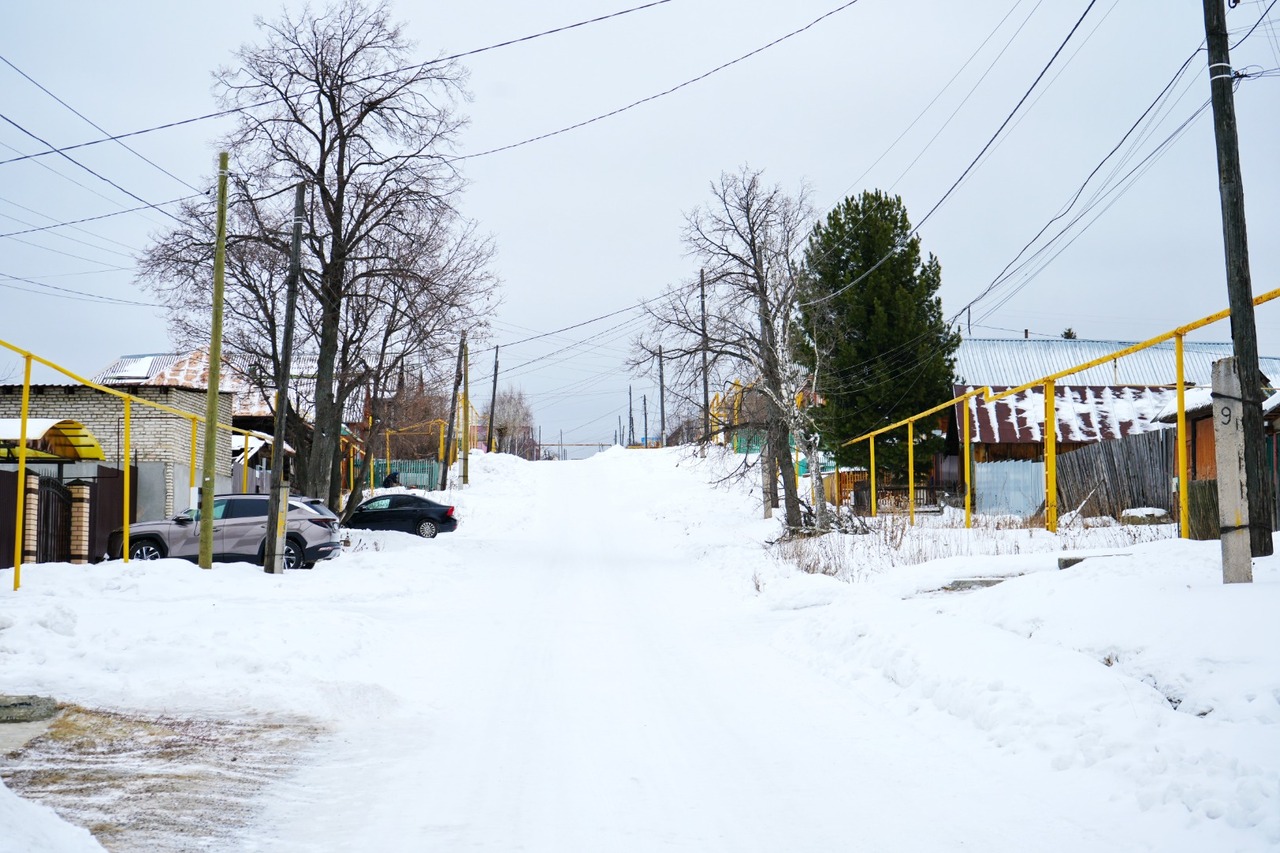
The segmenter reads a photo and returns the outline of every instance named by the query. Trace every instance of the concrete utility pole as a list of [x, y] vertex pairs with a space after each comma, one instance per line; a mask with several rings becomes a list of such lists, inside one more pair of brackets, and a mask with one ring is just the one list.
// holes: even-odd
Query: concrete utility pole
[[1215, 454], [1221, 546], [1223, 563], [1223, 583], [1252, 583], [1251, 540], [1247, 523], [1250, 502], [1246, 486], [1242, 412], [1245, 406], [1235, 357], [1214, 362], [1212, 376]]
[[632, 389], [629, 385], [628, 392], [628, 439], [627, 443], [629, 447], [635, 444], [634, 429], [634, 413]]
[[461, 334], [451, 400], [450, 413], [446, 431], [445, 458], [441, 460], [442, 470], [440, 488], [441, 492], [447, 489], [450, 459], [455, 438], [455, 430], [459, 392], [463, 376], [463, 359], [466, 343], [466, 330], [464, 329]]
[[489, 452], [497, 452], [497, 447], [494, 438], [494, 416], [496, 405], [496, 391], [498, 378], [499, 364], [499, 347], [495, 345], [493, 378], [490, 409], [487, 428], [487, 444]]
[[[1233, 93], [1234, 74], [1230, 62], [1226, 16], [1223, 0], [1203, 0], [1218, 167], [1231, 327], [1242, 408], [1240, 416], [1242, 430], [1246, 507], [1240, 524], [1249, 528], [1251, 554], [1255, 557], [1271, 555], [1274, 547], [1271, 526], [1271, 493], [1264, 455], [1264, 432], [1261, 408], [1263, 397], [1257, 349], [1255, 316], [1249, 266], [1246, 224]], [[1219, 500], [1224, 500], [1223, 481], [1219, 479]], [[1227, 533], [1223, 531], [1224, 551]]]
[[470, 441], [471, 437], [470, 432], [470, 413], [471, 407], [469, 393], [469, 349], [464, 337], [463, 342], [464, 371], [463, 376], [463, 403], [462, 420], [463, 432], [461, 440], [462, 452], [462, 485], [469, 485], [469, 452], [471, 448]]
[[710, 418], [710, 406], [708, 360], [709, 341], [707, 326], [705, 280], [705, 271], [700, 269], [701, 334], [703, 394], [703, 442], [709, 441], [711, 433]]
[[222, 332], [227, 208], [227, 188], [229, 169], [229, 154], [223, 151], [219, 156], [218, 189], [213, 280], [212, 326], [208, 358], [208, 380], [200, 503], [200, 518], [198, 564], [203, 569], [211, 569], [214, 540], [213, 519], [214, 496], [216, 489], [217, 426], [219, 419], [219, 390]]
[[647, 397], [647, 395], [642, 395], [643, 430], [642, 444], [647, 448], [649, 439], [648, 430]]
[[658, 353], [659, 375], [659, 393], [660, 436], [659, 447], [665, 447], [666, 435], [665, 406], [665, 391], [663, 350], [660, 344]]
[[274, 533], [266, 537], [264, 555], [264, 572], [282, 574], [289, 487], [286, 446], [288, 393], [291, 370], [292, 340], [301, 263], [300, 259], [302, 228], [305, 217], [305, 184], [299, 183], [296, 187], [290, 263], [286, 285], [286, 298], [283, 324], [279, 373], [276, 378], [277, 393], [272, 454], [270, 495], [267, 530]]

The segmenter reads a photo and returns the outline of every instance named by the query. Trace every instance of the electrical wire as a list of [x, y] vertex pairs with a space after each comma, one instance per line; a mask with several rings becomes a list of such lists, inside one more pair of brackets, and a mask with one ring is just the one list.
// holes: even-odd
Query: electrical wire
[[[114, 212], [73, 220], [58, 222], [43, 226], [33, 227], [23, 230], [5, 233], [0, 233], [0, 238], [4, 238], [42, 232], [63, 227], [70, 227], [86, 223], [98, 221], [126, 214], [139, 212], [151, 209], [152, 205], [143, 205]], [[196, 195], [190, 195], [158, 203], [157, 206], [166, 206], [201, 197]], [[13, 202], [7, 202], [16, 206], [22, 207]]]
[[41, 293], [41, 291], [35, 291], [6, 283], [9, 281], [15, 281], [36, 286], [52, 292], [41, 294], [67, 299], [151, 308], [162, 307], [157, 304], [111, 297], [48, 284], [31, 279], [0, 272], [0, 277], [7, 281], [0, 281], [0, 286], [31, 293]]
[[695, 84], [807, 31], [826, 19], [856, 4], [860, 0], [850, 0], [825, 13], [807, 24], [749, 52], [667, 89], [597, 116], [548, 132], [516, 142], [479, 152], [449, 158], [447, 162], [457, 162], [507, 151], [567, 133], [624, 113], [642, 105], [659, 99]]
[[[174, 121], [139, 130], [114, 135], [8, 159], [0, 160], [0, 166], [22, 161], [98, 145], [107, 142], [116, 142], [142, 135], [213, 119], [225, 117], [281, 102], [284, 97], [275, 97], [186, 119]], [[420, 64], [399, 68], [366, 78], [372, 79], [427, 67], [556, 34], [665, 4], [672, 0], [656, 0], [642, 5], [530, 35], [442, 57]]]
[[[1001, 134], [1018, 112], [1070, 41], [1098, 0], [1090, 0], [1084, 11], [1045, 65], [988, 141], [954, 182], [906, 236], [907, 241], [914, 236], [947, 200]], [[907, 245], [903, 240], [868, 270], [838, 290], [809, 301], [798, 303], [803, 307], [820, 304], [835, 298], [865, 280], [872, 272]]]
[[1259, 18], [1253, 25], [1235, 44], [1230, 46], [1229, 50], [1234, 50], [1240, 46], [1246, 40], [1247, 40], [1262, 23], [1267, 20], [1271, 11], [1280, 0], [1273, 0], [1263, 12]]
[[[106, 134], [110, 133], [106, 130], [45, 87], [1, 54], [0, 61], [34, 85], [58, 103], [100, 132]], [[117, 139], [117, 144], [143, 161], [179, 183], [199, 194], [199, 189], [148, 158], [122, 141]]]
[[149, 202], [61, 151], [57, 151], [53, 145], [4, 114], [0, 114], [0, 119], [9, 124], [26, 135], [39, 142], [68, 161], [147, 207], [157, 211], [184, 225], [188, 224], [178, 217], [159, 206]]

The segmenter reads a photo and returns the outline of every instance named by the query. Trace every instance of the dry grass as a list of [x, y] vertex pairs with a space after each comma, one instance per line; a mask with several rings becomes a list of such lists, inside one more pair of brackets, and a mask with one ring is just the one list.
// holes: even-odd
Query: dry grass
[[974, 516], [972, 529], [964, 529], [963, 512], [947, 511], [940, 515], [917, 515], [914, 527], [906, 515], [884, 513], [873, 519], [865, 518], [865, 534], [835, 533], [814, 537], [790, 537], [777, 543], [778, 554], [804, 571], [854, 581], [894, 567], [909, 566], [949, 557], [998, 556], [1063, 551], [1091, 548], [1121, 548], [1177, 536], [1175, 525], [1121, 525], [1110, 519], [1075, 519], [1060, 525], [1058, 534], [1049, 534], [1043, 528], [1043, 518], [1022, 518], [1010, 516]]
[[146, 717], [66, 705], [45, 734], [5, 757], [0, 766], [0, 776], [15, 793], [50, 806], [68, 821], [87, 828], [110, 851], [184, 851], [223, 846], [253, 817], [255, 798], [265, 785], [289, 772], [302, 749], [315, 741], [321, 730], [317, 725], [299, 719], [236, 721]]

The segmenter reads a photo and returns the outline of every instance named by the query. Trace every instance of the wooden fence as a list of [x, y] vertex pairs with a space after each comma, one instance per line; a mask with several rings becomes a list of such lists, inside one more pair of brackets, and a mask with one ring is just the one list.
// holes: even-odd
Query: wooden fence
[[1162, 508], [1173, 515], [1176, 497], [1171, 488], [1176, 470], [1176, 430], [1166, 429], [1129, 435], [1125, 438], [1086, 445], [1060, 455], [1057, 460], [1058, 505], [1063, 513], [1083, 505], [1085, 515], [1107, 515], [1118, 518], [1123, 510], [1142, 507]]

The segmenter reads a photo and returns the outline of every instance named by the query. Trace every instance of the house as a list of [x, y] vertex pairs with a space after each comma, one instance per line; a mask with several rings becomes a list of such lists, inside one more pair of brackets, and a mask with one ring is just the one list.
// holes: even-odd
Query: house
[[[130, 406], [129, 463], [137, 468], [133, 485], [137, 506], [137, 520], [164, 518], [190, 506], [192, 438], [191, 419], [139, 405]], [[96, 438], [105, 463], [117, 469], [124, 467], [124, 408], [122, 399], [82, 384], [42, 384], [29, 387], [29, 418], [77, 422]], [[151, 382], [157, 367], [169, 367], [168, 356], [137, 356], [107, 383], [138, 398], [203, 417], [206, 405], [205, 388], [175, 383]], [[21, 416], [22, 385], [0, 385], [0, 418], [15, 419]], [[230, 485], [232, 437], [220, 431], [217, 442], [217, 471], [222, 484]], [[54, 459], [36, 463], [36, 471], [54, 473], [61, 471], [63, 477], [90, 476], [87, 472]], [[220, 421], [230, 423], [232, 393], [220, 394]], [[203, 455], [203, 425], [197, 425], [197, 457]], [[13, 470], [13, 464], [0, 466]]]
[[[1134, 346], [1132, 342], [1065, 339], [965, 339], [957, 352], [955, 371], [961, 383], [955, 387], [956, 397], [976, 387], [991, 387], [994, 395], [1032, 380], [1104, 358], [1103, 363], [1058, 380], [1054, 386], [1057, 450], [1064, 454], [1091, 445], [1169, 428], [1162, 416], [1176, 406], [1174, 384], [1177, 377], [1174, 343], [1156, 345], [1117, 359], [1105, 359], [1110, 354]], [[946, 451], [935, 462], [934, 479], [962, 484], [967, 480], [962, 469], [963, 418], [969, 418], [974, 487], [979, 511], [1034, 512], [1044, 502], [1045, 399], [1042, 385], [995, 402], [976, 396], [954, 406], [948, 418]], [[1184, 381], [1207, 385], [1211, 379], [1213, 362], [1234, 354], [1231, 343], [1184, 342]], [[1262, 372], [1280, 376], [1280, 358], [1260, 358]], [[995, 467], [998, 462], [1020, 462], [1025, 464]]]

